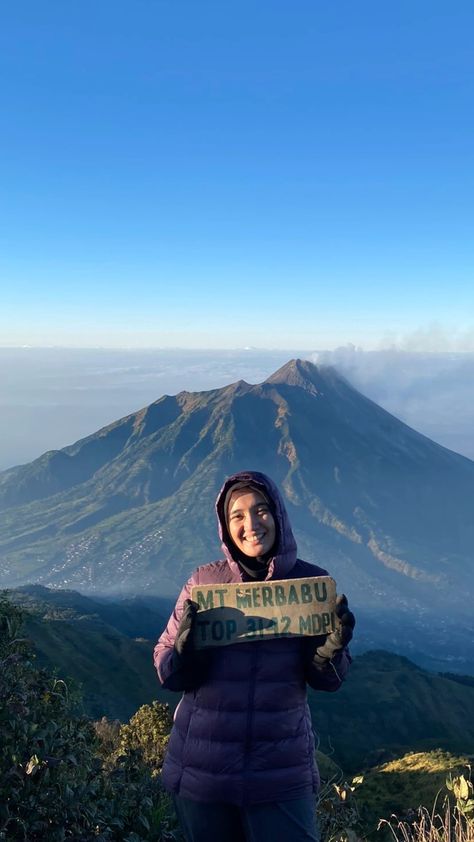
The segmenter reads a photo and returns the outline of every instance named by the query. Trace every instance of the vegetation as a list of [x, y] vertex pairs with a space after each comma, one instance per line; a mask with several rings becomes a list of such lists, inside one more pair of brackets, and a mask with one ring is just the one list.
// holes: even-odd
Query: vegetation
[[439, 750], [427, 752], [411, 752], [401, 757], [370, 769], [365, 772], [363, 781], [357, 793], [365, 826], [374, 829], [382, 818], [388, 820], [395, 814], [401, 821], [415, 817], [421, 805], [430, 806], [438, 802], [444, 791], [446, 795], [446, 780], [461, 774], [470, 764], [467, 756], [455, 755]]
[[409, 821], [401, 821], [397, 823], [381, 821], [381, 827], [387, 826], [396, 842], [474, 842], [474, 809], [473, 786], [470, 780], [466, 779], [464, 775], [459, 775], [455, 777], [449, 776], [446, 781], [446, 787], [454, 795], [454, 804], [446, 797], [441, 811], [436, 811], [436, 803], [431, 813], [425, 808], [420, 808], [415, 816]]
[[342, 770], [328, 757], [317, 751], [317, 759], [321, 777], [321, 787], [319, 795], [318, 812], [318, 819], [321, 837], [326, 842], [354, 842], [365, 834], [359, 803], [354, 793], [363, 781], [363, 776], [358, 776], [352, 779], [350, 783], [345, 780]]
[[[37, 667], [28, 641], [21, 636], [23, 619], [21, 611], [5, 598], [0, 597], [0, 840], [34, 842], [72, 840], [76, 842], [108, 841], [135, 842], [177, 839], [168, 797], [162, 790], [158, 773], [171, 722], [168, 706], [157, 703], [139, 710], [128, 725], [111, 727], [101, 741], [101, 729], [77, 712], [77, 697], [66, 682]], [[151, 740], [155, 740], [159, 750], [151, 757]]]
[[[445, 752], [438, 751], [427, 753], [413, 753], [355, 777], [348, 783], [344, 778], [342, 771], [329, 759], [317, 753], [322, 773], [321, 797], [318, 811], [322, 837], [327, 842], [359, 842], [363, 839], [377, 839], [381, 842], [461, 842], [474, 842], [474, 795], [472, 783], [459, 768], [464, 767], [464, 773], [471, 766], [464, 766], [466, 758], [452, 756]], [[429, 809], [422, 804], [433, 805]]]
[[[70, 681], [65, 682], [38, 664], [29, 641], [24, 636], [24, 612], [4, 595], [0, 600], [0, 840], [30, 842], [74, 840], [78, 842], [133, 842], [181, 840], [170, 801], [160, 784], [160, 772], [172, 720], [169, 706], [158, 700], [141, 706], [127, 723], [104, 717], [96, 722], [82, 715], [79, 695]], [[473, 842], [474, 799], [472, 785], [465, 772], [471, 758], [438, 750], [394, 756], [348, 780], [332, 757], [318, 753], [322, 782], [319, 816], [325, 842], [355, 842], [359, 839], [395, 836], [398, 842]], [[391, 717], [391, 700], [400, 698], [396, 691], [402, 679], [412, 705], [412, 693], [418, 692], [418, 681], [427, 682], [426, 674], [401, 658], [397, 659], [399, 670], [388, 669], [384, 680], [381, 652], [365, 658], [376, 668], [373, 674], [366, 669], [356, 681], [363, 678], [366, 696], [365, 717], [370, 709], [372, 689], [378, 680], [380, 697], [386, 705], [386, 716]], [[441, 809], [430, 812], [418, 806], [441, 803], [446, 782], [452, 798]], [[432, 677], [454, 689], [454, 694], [472, 693], [472, 688], [444, 678]], [[362, 711], [352, 688], [353, 705], [348, 719], [353, 730]], [[59, 618], [41, 623], [70, 622], [72, 628], [78, 617]], [[370, 735], [367, 726], [364, 733], [370, 747]], [[394, 657], [384, 653], [386, 665]], [[424, 692], [428, 699], [429, 683]], [[466, 735], [470, 728], [466, 718]], [[442, 698], [437, 700], [443, 710]]]

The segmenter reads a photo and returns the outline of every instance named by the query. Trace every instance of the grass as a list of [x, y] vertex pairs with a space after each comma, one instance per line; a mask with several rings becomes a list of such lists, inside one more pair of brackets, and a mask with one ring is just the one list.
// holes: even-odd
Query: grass
[[466, 818], [458, 807], [453, 807], [447, 800], [441, 812], [435, 812], [435, 807], [431, 813], [425, 808], [421, 808], [413, 821], [409, 822], [405, 821], [395, 823], [383, 820], [380, 825], [389, 829], [393, 839], [397, 842], [474, 842], [474, 821]]
[[363, 782], [357, 790], [357, 798], [365, 825], [372, 830], [381, 819], [390, 820], [394, 814], [401, 822], [408, 816], [414, 816], [421, 806], [438, 803], [441, 792], [445, 792], [446, 778], [450, 775], [462, 772], [470, 762], [468, 756], [460, 756], [439, 750], [425, 752], [411, 752], [399, 758], [377, 766], [365, 773]]
[[[462, 775], [470, 764], [467, 757], [456, 756], [440, 750], [428, 752], [414, 752], [371, 769], [347, 782], [341, 769], [331, 760], [318, 752], [318, 762], [321, 771], [322, 785], [318, 812], [324, 842], [357, 842], [361, 840], [372, 840], [406, 842], [473, 842], [474, 802], [472, 784]], [[434, 805], [431, 812], [424, 805]]]

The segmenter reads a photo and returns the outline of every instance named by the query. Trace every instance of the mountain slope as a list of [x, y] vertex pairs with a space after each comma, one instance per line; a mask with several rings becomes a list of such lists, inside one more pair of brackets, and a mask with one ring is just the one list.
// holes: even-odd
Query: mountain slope
[[336, 694], [310, 693], [309, 701], [315, 727], [321, 738], [320, 749], [326, 753], [335, 752], [335, 758], [345, 771], [355, 772], [366, 766], [388, 761], [410, 751], [426, 751], [439, 748], [456, 753], [474, 753], [474, 724], [470, 713], [474, 708], [474, 688], [423, 670], [407, 659], [384, 651], [374, 651], [355, 658], [343, 686]]
[[71, 446], [0, 474], [0, 585], [15, 586], [31, 581], [92, 591], [175, 593], [195, 565], [219, 557], [213, 508], [215, 495], [225, 475], [246, 468], [263, 470], [273, 476], [283, 490], [298, 539], [300, 555], [325, 565], [354, 600], [368, 609], [402, 612], [418, 623], [435, 614], [439, 628], [463, 614], [470, 621], [470, 602], [474, 589], [474, 521], [472, 514], [474, 463], [438, 445], [413, 430], [363, 396], [333, 369], [294, 359], [261, 384], [252, 386], [242, 381], [222, 389], [169, 396]]
[[141, 600], [136, 602], [106, 603], [90, 599], [72, 591], [51, 591], [39, 586], [8, 592], [9, 599], [23, 609], [25, 622], [24, 635], [32, 640], [39, 665], [55, 669], [61, 677], [73, 679], [80, 686], [85, 712], [94, 719], [106, 716], [126, 720], [142, 705], [155, 699], [175, 705], [176, 695], [161, 689], [153, 664], [152, 655], [154, 643], [166, 623], [170, 605], [158, 603], [158, 608], [149, 606]]

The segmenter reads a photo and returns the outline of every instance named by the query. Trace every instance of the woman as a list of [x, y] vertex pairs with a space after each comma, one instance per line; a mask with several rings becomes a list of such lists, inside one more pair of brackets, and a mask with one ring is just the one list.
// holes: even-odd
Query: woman
[[187, 842], [299, 842], [318, 839], [315, 818], [315, 796], [320, 785], [314, 758], [314, 741], [306, 693], [306, 683], [318, 690], [333, 691], [339, 689], [351, 659], [346, 648], [355, 623], [344, 596], [338, 597], [336, 611], [340, 622], [336, 631], [326, 636], [277, 638], [195, 651], [193, 644], [193, 626], [198, 606], [190, 600], [192, 586], [257, 580], [290, 579], [327, 575], [325, 570], [297, 558], [297, 549], [283, 501], [273, 481], [260, 472], [242, 472], [227, 479], [216, 501], [220, 538], [225, 559], [199, 567], [184, 586], [167, 627], [155, 647], [154, 660], [163, 688], [185, 692], [177, 709], [162, 774], [165, 787], [173, 793], [177, 811]]

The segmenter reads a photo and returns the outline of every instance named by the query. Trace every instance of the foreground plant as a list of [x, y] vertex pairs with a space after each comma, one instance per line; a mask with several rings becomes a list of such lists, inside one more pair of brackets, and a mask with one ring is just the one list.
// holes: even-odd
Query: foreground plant
[[[162, 756], [159, 745], [154, 758], [148, 743], [146, 757], [140, 741], [145, 725], [153, 723], [164, 745], [170, 713], [163, 705], [139, 712], [131, 725], [101, 729], [107, 737], [103, 744], [92, 722], [77, 712], [77, 697], [67, 683], [36, 667], [30, 642], [22, 637], [22, 612], [0, 595], [0, 840], [7, 842], [60, 842], [64, 840], [108, 842], [164, 842], [175, 838], [168, 796], [163, 793], [158, 774]], [[114, 728], [118, 738], [118, 746], [113, 737]]]
[[[358, 804], [354, 792], [363, 782], [363, 776], [353, 777], [350, 783], [344, 780], [343, 772], [333, 761], [330, 766], [330, 773], [323, 779], [319, 797], [318, 816], [321, 838], [325, 842], [355, 842], [360, 838], [362, 831], [362, 823]], [[326, 764], [329, 758], [325, 757]]]
[[399, 821], [395, 823], [384, 820], [379, 823], [379, 828], [384, 827], [389, 828], [396, 842], [474, 842], [474, 803], [472, 782], [463, 775], [454, 777], [450, 775], [446, 780], [446, 786], [449, 792], [453, 793], [455, 800], [454, 806], [447, 796], [441, 812], [436, 812], [436, 804], [431, 813], [425, 807], [421, 808], [415, 813], [411, 821]]
[[446, 781], [446, 786], [449, 791], [453, 792], [456, 802], [456, 806], [460, 814], [465, 817], [468, 824], [474, 824], [474, 790], [473, 785], [470, 779], [466, 779], [464, 775], [460, 775], [456, 777], [449, 776]]

